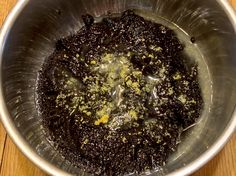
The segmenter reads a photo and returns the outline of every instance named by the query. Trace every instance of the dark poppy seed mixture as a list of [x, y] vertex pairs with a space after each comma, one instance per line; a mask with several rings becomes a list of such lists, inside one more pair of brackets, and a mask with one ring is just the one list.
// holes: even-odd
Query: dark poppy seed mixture
[[65, 158], [75, 166], [82, 168], [87, 172], [97, 175], [123, 175], [131, 173], [138, 174], [164, 165], [169, 155], [174, 152], [179, 142], [179, 137], [184, 129], [195, 123], [200, 115], [203, 105], [203, 101], [198, 80], [197, 64], [186, 60], [184, 53], [184, 48], [173, 31], [163, 25], [148, 21], [137, 15], [129, 9], [118, 17], [107, 16], [100, 22], [95, 23], [93, 17], [89, 15], [82, 16], [85, 26], [74, 35], [59, 40], [56, 44], [56, 48], [53, 54], [47, 58], [39, 74], [37, 86], [37, 101], [40, 114], [49, 139]]

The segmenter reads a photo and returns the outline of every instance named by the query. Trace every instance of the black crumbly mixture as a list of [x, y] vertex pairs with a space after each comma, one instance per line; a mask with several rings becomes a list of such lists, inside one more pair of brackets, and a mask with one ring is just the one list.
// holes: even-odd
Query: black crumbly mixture
[[192, 43], [195, 43], [196, 42], [196, 38], [195, 37], [191, 37], [191, 39], [190, 39]]
[[183, 130], [194, 123], [199, 116], [203, 105], [198, 79], [198, 73], [196, 64], [187, 62], [183, 53], [184, 47], [177, 38], [175, 33], [163, 25], [148, 21], [137, 15], [133, 11], [127, 10], [119, 17], [107, 17], [95, 24], [93, 16], [87, 15], [82, 17], [85, 25], [78, 33], [58, 41], [54, 52], [45, 62], [39, 74], [37, 92], [37, 100], [40, 113], [43, 119], [43, 124], [48, 134], [49, 138], [68, 161], [94, 175], [122, 175], [130, 173], [140, 173], [164, 165], [168, 157], [176, 148], [179, 141], [179, 137]]

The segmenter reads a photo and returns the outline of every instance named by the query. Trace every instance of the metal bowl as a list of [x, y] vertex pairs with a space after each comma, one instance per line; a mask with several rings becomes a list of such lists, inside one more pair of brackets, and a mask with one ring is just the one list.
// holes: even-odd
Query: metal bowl
[[[142, 12], [148, 18], [154, 20], [160, 17], [169, 24], [173, 24], [172, 28], [182, 30], [186, 37], [194, 36], [197, 42], [193, 45], [194, 51], [188, 50], [190, 54], [199, 51], [196, 57], [199, 61], [202, 90], [205, 101], [205, 107], [199, 121], [191, 128], [186, 131], [180, 144], [176, 152], [171, 155], [166, 165], [162, 170], [154, 171], [150, 174], [157, 175], [182, 176], [190, 174], [202, 166], [218, 152], [228, 140], [235, 129], [236, 125], [236, 113], [235, 109], [236, 101], [236, 37], [235, 33], [236, 25], [236, 17], [233, 10], [227, 1], [223, 0], [207, 0], [203, 1], [193, 0], [99, 0], [66, 0], [20, 0], [17, 4], [8, 17], [2, 29], [0, 37], [0, 111], [1, 119], [8, 133], [16, 144], [26, 156], [42, 169], [51, 175], [64, 176], [72, 174], [79, 175], [88, 175], [79, 169], [74, 167], [60, 155], [45, 138], [41, 121], [36, 109], [35, 100], [35, 84], [37, 77], [37, 73], [45, 59], [52, 52], [56, 40], [64, 36], [67, 36], [79, 30], [82, 26], [81, 15], [87, 13], [91, 14], [98, 17], [106, 14], [108, 10], [113, 13], [118, 13], [128, 9], [136, 9]], [[186, 39], [186, 46], [191, 45]]]

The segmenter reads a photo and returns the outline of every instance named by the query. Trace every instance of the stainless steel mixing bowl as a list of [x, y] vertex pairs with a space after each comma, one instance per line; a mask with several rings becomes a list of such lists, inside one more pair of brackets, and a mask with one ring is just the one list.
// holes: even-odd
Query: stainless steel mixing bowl
[[204, 97], [206, 106], [199, 122], [193, 127], [187, 130], [183, 141], [179, 146], [177, 151], [171, 156], [163, 170], [153, 172], [152, 175], [172, 175], [179, 176], [188, 175], [203, 165], [217, 153], [224, 145], [235, 130], [236, 122], [236, 115], [235, 111], [236, 99], [236, 37], [235, 33], [236, 25], [236, 17], [233, 10], [227, 1], [223, 0], [206, 0], [202, 1], [196, 0], [85, 0], [19, 0], [17, 4], [8, 17], [2, 29], [0, 37], [0, 109], [1, 119], [8, 133], [16, 144], [26, 156], [42, 169], [52, 175], [63, 176], [71, 174], [82, 175], [88, 175], [74, 167], [57, 152], [45, 138], [41, 121], [36, 111], [35, 98], [35, 84], [38, 72], [44, 60], [53, 50], [54, 44], [57, 39], [75, 32], [82, 26], [80, 15], [89, 13], [95, 16], [101, 16], [109, 11], [115, 13], [123, 11], [126, 9], [140, 9], [147, 14], [152, 14], [152, 17], [160, 16], [174, 23], [181, 28], [191, 36], [195, 36], [197, 41], [195, 45], [200, 52], [202, 58], [202, 62], [205, 67], [201, 73]]

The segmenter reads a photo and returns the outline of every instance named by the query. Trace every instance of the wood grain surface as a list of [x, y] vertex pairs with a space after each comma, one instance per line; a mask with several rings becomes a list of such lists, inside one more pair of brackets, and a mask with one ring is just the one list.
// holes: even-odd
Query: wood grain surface
[[[7, 135], [3, 127], [0, 122], [0, 176], [48, 176], [44, 172], [39, 169], [31, 162], [17, 149], [15, 145]], [[236, 176], [236, 134], [235, 134], [221, 152], [209, 162], [205, 166], [191, 176]], [[0, 0], [0, 27], [3, 21], [11, 9], [17, 1], [15, 0]], [[236, 0], [231, 0], [232, 5], [236, 8]]]

